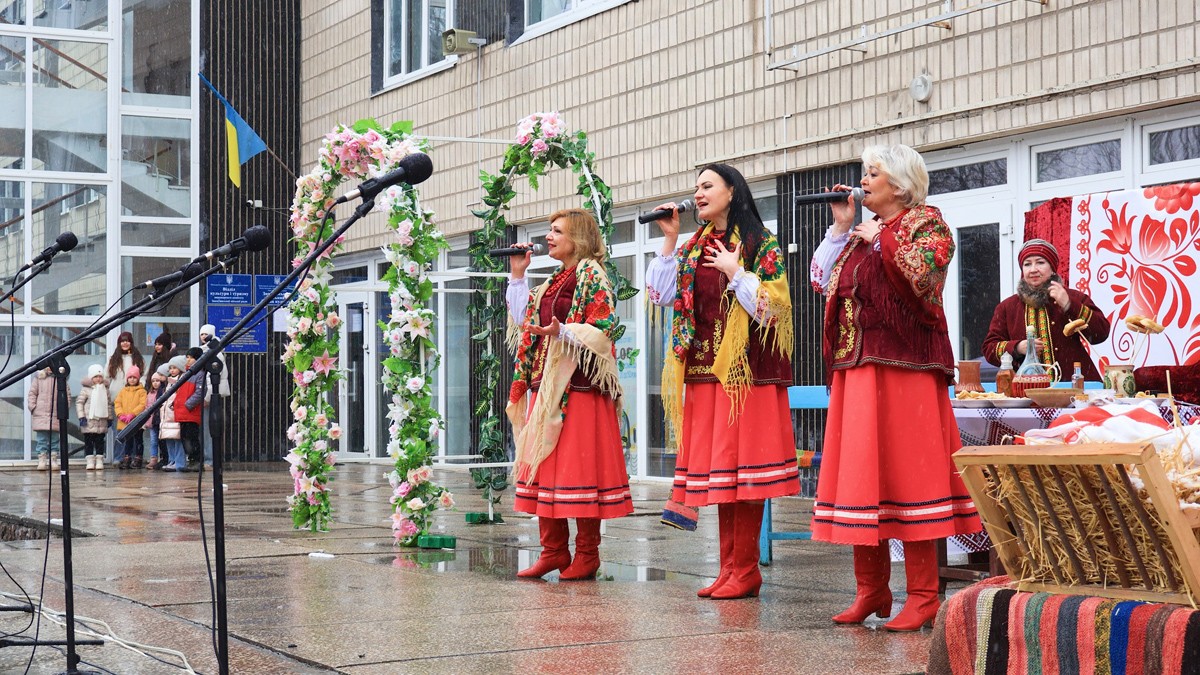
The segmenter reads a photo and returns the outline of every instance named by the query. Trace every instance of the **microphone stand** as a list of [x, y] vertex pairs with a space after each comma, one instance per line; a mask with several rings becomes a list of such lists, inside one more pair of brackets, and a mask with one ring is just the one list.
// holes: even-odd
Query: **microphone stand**
[[[104, 645], [104, 640], [96, 639], [76, 640], [75, 625], [71, 533], [68, 435], [69, 401], [67, 386], [70, 369], [63, 354], [53, 353], [36, 361], [40, 364], [49, 363], [55, 380], [55, 415], [58, 421], [58, 434], [60, 463], [62, 534], [63, 544], [63, 577], [66, 640], [36, 640], [10, 636], [0, 641], [0, 648], [12, 646], [66, 646], [67, 668], [67, 675], [78, 675], [95, 671], [81, 671], [77, 668], [81, 660], [76, 651], [77, 645]], [[36, 267], [18, 284], [6, 294], [5, 299], [13, 297], [18, 290], [29, 283], [31, 279], [49, 267], [52, 261], [48, 259]], [[47, 548], [50, 544], [50, 533], [47, 527]], [[14, 381], [23, 379], [23, 374]]]
[[[305, 272], [356, 222], [372, 210], [376, 203], [371, 199], [362, 202], [344, 224], [321, 243], [286, 277], [268, 294], [263, 298], [231, 329], [219, 340], [211, 339], [207, 350], [169, 387], [144, 411], [127, 424], [115, 437], [122, 443], [133, 433], [138, 432], [155, 412], [188, 380], [204, 369], [209, 371], [210, 383], [218, 382], [222, 366], [216, 358], [243, 330], [250, 322], [294, 281]], [[210, 432], [213, 436], [213, 470], [214, 548], [217, 561], [216, 578], [217, 628], [217, 657], [220, 675], [229, 674], [225, 546], [222, 478], [224, 454], [223, 442], [214, 434], [224, 429], [224, 413], [210, 405]]]
[[[77, 640], [75, 636], [72, 554], [72, 527], [71, 523], [68, 438], [69, 403], [67, 384], [70, 371], [66, 356], [82, 345], [134, 316], [150, 309], [156, 304], [165, 302], [200, 280], [225, 268], [232, 259], [226, 260], [160, 296], [155, 294], [156, 289], [130, 308], [66, 341], [44, 356], [34, 360], [0, 380], [0, 391], [23, 379], [29, 374], [50, 365], [56, 380], [56, 416], [58, 421], [61, 491], [61, 512], [63, 523], [63, 559], [66, 641], [43, 641], [12, 637], [0, 639], [0, 648], [12, 646], [65, 645], [67, 649], [67, 675], [81, 675], [95, 671], [79, 671], [78, 666], [81, 660], [76, 651], [76, 645], [103, 645], [105, 641], [96, 639]], [[51, 264], [49, 260], [40, 265], [6, 296], [11, 295]]]

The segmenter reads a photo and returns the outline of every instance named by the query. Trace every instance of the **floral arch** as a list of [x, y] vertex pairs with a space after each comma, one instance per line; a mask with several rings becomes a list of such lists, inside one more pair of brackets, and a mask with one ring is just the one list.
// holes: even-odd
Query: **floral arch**
[[[382, 249], [391, 266], [385, 276], [392, 310], [387, 320], [378, 322], [390, 351], [383, 362], [383, 385], [388, 396], [389, 452], [395, 463], [390, 473], [393, 535], [398, 545], [413, 545], [421, 534], [428, 532], [433, 510], [453, 506], [453, 495], [433, 481], [429, 461], [444, 423], [434, 407], [428, 375], [441, 361], [430, 331], [435, 317], [427, 307], [434, 287], [425, 274], [447, 243], [411, 185], [392, 186], [378, 197], [396, 239]], [[329, 444], [342, 436], [329, 399], [340, 376], [337, 301], [330, 284], [334, 255], [342, 249], [341, 240], [320, 257], [301, 281], [289, 306], [288, 335], [290, 340], [280, 360], [290, 368], [295, 383], [290, 405], [294, 422], [286, 433], [293, 446], [287, 455], [295, 492], [287, 499], [296, 529], [328, 530], [333, 512], [329, 490], [336, 458]], [[298, 179], [289, 222], [298, 251], [292, 266], [298, 266], [333, 230], [334, 191], [346, 180], [362, 180], [393, 170], [403, 157], [422, 150], [421, 142], [411, 135], [412, 123], [400, 122], [385, 129], [373, 120], [361, 120], [349, 128], [339, 125], [324, 138], [316, 167]]]
[[[485, 222], [469, 249], [473, 270], [500, 274], [506, 270], [504, 260], [487, 256], [487, 250], [506, 245], [509, 225], [506, 215], [516, 194], [513, 180], [523, 176], [534, 190], [538, 189], [538, 181], [552, 167], [567, 169], [578, 175], [577, 194], [583, 197], [583, 208], [593, 211], [605, 242], [609, 246], [613, 226], [611, 189], [594, 171], [595, 154], [588, 150], [586, 134], [581, 130], [567, 135], [565, 122], [557, 112], [532, 113], [518, 123], [515, 141], [505, 152], [503, 164], [498, 174], [481, 173], [484, 208], [472, 212]], [[480, 282], [468, 306], [468, 314], [473, 323], [473, 340], [482, 344], [484, 352], [474, 372], [479, 394], [471, 409], [479, 432], [477, 450], [486, 464], [506, 462], [505, 434], [497, 408], [496, 392], [508, 387], [499, 388], [501, 375], [510, 364], [497, 347], [507, 329], [507, 310], [500, 294], [501, 279], [489, 276]], [[508, 486], [507, 471], [472, 470], [473, 483], [491, 503], [499, 503], [498, 493]], [[606, 269], [618, 300], [627, 300], [638, 292], [608, 257]], [[619, 324], [614, 333], [614, 341], [624, 334], [625, 327]], [[628, 358], [637, 358], [635, 349]]]

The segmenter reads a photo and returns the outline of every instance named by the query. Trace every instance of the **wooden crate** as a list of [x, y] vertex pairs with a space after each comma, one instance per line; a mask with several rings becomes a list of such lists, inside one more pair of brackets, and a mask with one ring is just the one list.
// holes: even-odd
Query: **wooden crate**
[[[956, 452], [954, 458], [1006, 571], [1021, 591], [1064, 593], [1194, 605], [1200, 597], [1200, 542], [1194, 523], [1186, 519], [1153, 446], [1149, 443], [970, 447]], [[1145, 504], [1130, 478], [1133, 466], [1144, 483]]]

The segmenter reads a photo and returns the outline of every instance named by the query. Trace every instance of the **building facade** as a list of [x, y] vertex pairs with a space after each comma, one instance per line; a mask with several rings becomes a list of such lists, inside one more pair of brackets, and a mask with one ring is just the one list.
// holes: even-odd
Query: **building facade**
[[[820, 299], [807, 288], [808, 259], [829, 222], [823, 208], [792, 206], [792, 197], [860, 177], [859, 155], [867, 144], [906, 143], [923, 152], [931, 170], [931, 203], [943, 209], [960, 242], [945, 298], [957, 357], [976, 358], [993, 306], [1016, 288], [1015, 258], [1025, 210], [1052, 197], [1194, 179], [1200, 176], [1200, 20], [1192, 0], [1173, 0], [1149, 6], [1132, 0], [955, 2], [836, 0], [345, 0], [334, 3], [302, 0], [301, 164], [312, 161], [323, 133], [361, 118], [414, 121], [416, 135], [429, 137], [436, 174], [419, 189], [454, 246], [437, 270], [440, 344], [446, 357], [437, 382], [447, 425], [442, 451], [448, 456], [471, 454], [469, 327], [464, 311], [471, 283], [465, 249], [479, 222], [470, 214], [480, 201], [479, 171], [496, 171], [519, 118], [538, 111], [560, 111], [570, 129], [586, 130], [599, 173], [613, 189], [618, 217], [612, 255], [637, 286], [660, 241], [656, 226], [636, 225], [636, 216], [662, 202], [690, 195], [698, 168], [713, 161], [733, 164], [751, 181], [760, 210], [787, 250], [798, 330], [796, 383], [821, 384]], [[624, 374], [634, 441], [628, 457], [631, 475], [670, 476], [674, 459], [665, 446], [657, 396], [663, 329], [649, 320], [640, 295], [619, 308], [630, 329], [617, 348], [638, 351], [635, 367]], [[347, 310], [363, 312], [361, 344], [372, 345], [371, 326], [382, 306], [378, 247], [387, 241], [382, 217], [374, 216], [349, 235], [348, 253], [341, 258]], [[548, 212], [578, 204], [572, 175], [550, 175], [538, 190], [526, 189], [515, 199], [511, 217], [521, 241], [543, 235]], [[443, 55], [438, 36], [447, 26], [473, 31], [487, 43], [467, 53]], [[798, 444], [809, 448], [821, 440], [820, 417], [797, 416]], [[377, 430], [379, 395], [364, 391], [363, 422]], [[344, 448], [348, 456], [379, 457], [383, 444], [365, 442], [361, 448]], [[376, 369], [368, 348], [359, 373]]]
[[[231, 188], [224, 166], [224, 111], [195, 75], [202, 71], [234, 102], [280, 159], [256, 158], [244, 186], [268, 206], [278, 207], [279, 232], [270, 251], [240, 260], [237, 272], [272, 274], [287, 273], [286, 207], [290, 199], [298, 154], [299, 2], [284, 2], [261, 8], [178, 0], [16, 0], [0, 3], [0, 283], [10, 289], [21, 266], [67, 231], [77, 235], [78, 245], [3, 304], [5, 375], [80, 334], [102, 316], [130, 306], [146, 294], [136, 286], [175, 271], [199, 253], [235, 238], [257, 215], [244, 207], [245, 193]], [[107, 363], [119, 331], [128, 329], [148, 362], [154, 337], [167, 330], [181, 350], [198, 343], [198, 329], [207, 319], [203, 293], [197, 287], [85, 344], [69, 356], [72, 394], [77, 393], [89, 365]], [[230, 400], [225, 444], [234, 459], [281, 457], [287, 407], [236, 394]], [[25, 460], [32, 457], [25, 381], [0, 391], [0, 460]], [[235, 392], [258, 387], [287, 399], [286, 376], [265, 364], [278, 362], [277, 336], [267, 353], [229, 357]]]

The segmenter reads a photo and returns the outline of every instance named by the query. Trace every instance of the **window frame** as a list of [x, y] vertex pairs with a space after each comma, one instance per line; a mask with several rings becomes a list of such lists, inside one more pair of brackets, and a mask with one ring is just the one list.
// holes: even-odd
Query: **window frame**
[[[393, 37], [391, 16], [395, 5], [419, 2], [423, 4], [421, 35], [428, 37], [429, 0], [381, 0], [382, 36], [382, 47], [378, 56], [381, 76], [379, 93], [413, 82], [454, 67], [458, 60], [458, 56], [446, 54], [439, 60], [405, 72], [389, 74], [391, 47]], [[455, 27], [456, 0], [446, 0], [446, 28]], [[410, 46], [405, 42], [402, 50], [403, 60], [407, 61]], [[423, 61], [427, 56], [429, 45], [422, 45], [421, 53]], [[401, 18], [407, 26], [408, 14], [406, 11]]]
[[1183, 181], [1200, 175], [1200, 157], [1184, 160], [1150, 165], [1150, 138], [1152, 134], [1192, 127], [1200, 126], [1200, 119], [1195, 115], [1186, 115], [1164, 120], [1146, 120], [1139, 124], [1136, 132], [1139, 140], [1140, 157], [1138, 159], [1138, 184], [1143, 185]]
[[634, 0], [570, 0], [576, 5], [561, 13], [533, 24], [529, 23], [529, 0], [522, 0], [522, 14], [525, 31], [509, 45], [515, 46], [583, 20], [627, 3]]

